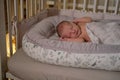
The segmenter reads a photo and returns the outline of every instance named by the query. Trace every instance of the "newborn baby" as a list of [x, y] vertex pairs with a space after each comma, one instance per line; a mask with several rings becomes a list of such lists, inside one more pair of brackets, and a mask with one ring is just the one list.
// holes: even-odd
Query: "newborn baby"
[[91, 41], [87, 33], [86, 28], [86, 23], [88, 23], [92, 21], [93, 20], [89, 17], [85, 17], [83, 18], [77, 19], [71, 22], [72, 21], [63, 21], [57, 25], [57, 32], [61, 40], [70, 41], [85, 42], [90, 42]]

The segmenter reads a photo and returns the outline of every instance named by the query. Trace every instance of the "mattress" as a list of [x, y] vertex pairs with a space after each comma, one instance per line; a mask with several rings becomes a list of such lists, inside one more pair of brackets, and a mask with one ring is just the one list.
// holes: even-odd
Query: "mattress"
[[26, 55], [26, 53], [22, 50], [24, 49], [19, 49], [8, 61], [8, 68], [11, 73], [15, 76], [23, 80], [120, 80], [120, 72], [109, 71], [101, 70], [85, 69], [76, 68], [68, 67], [53, 65], [42, 63], [39, 62], [33, 59]]

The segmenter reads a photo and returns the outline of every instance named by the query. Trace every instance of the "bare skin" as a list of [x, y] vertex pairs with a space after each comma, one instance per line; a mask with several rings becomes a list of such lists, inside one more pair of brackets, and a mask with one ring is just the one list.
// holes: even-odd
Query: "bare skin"
[[86, 23], [78, 23], [78, 25], [81, 29], [81, 33], [82, 32], [80, 36], [78, 36], [82, 38], [86, 41], [84, 42], [90, 42], [91, 41], [87, 33], [86, 28]]
[[58, 27], [58, 32], [60, 36], [60, 39], [65, 41], [69, 41], [82, 42], [90, 42], [90, 39], [87, 33], [86, 28], [86, 23], [91, 22], [91, 18], [87, 17], [82, 18], [78, 19], [77, 19], [72, 22], [67, 22], [61, 23], [63, 24]]

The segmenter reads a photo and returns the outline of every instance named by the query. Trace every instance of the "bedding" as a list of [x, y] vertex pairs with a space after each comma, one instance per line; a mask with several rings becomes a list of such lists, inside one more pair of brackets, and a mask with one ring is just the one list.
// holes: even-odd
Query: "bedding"
[[90, 22], [92, 23], [87, 23], [86, 27], [88, 28], [86, 28], [89, 36], [92, 42], [95, 43], [109, 44], [114, 45], [120, 45], [120, 23], [114, 22], [105, 22], [107, 23], [103, 22]]
[[36, 24], [43, 19], [47, 17], [48, 11], [46, 10], [45, 10], [41, 11], [41, 12], [36, 14], [36, 15], [29, 18], [30, 19], [25, 19], [17, 23], [17, 25], [18, 33], [17, 31], [18, 37], [18, 48], [21, 48], [22, 46], [22, 38], [24, 34], [28, 31], [29, 31], [30, 28], [35, 24]]
[[8, 68], [10, 73], [18, 78], [22, 80], [119, 80], [120, 78], [120, 72], [113, 72], [101, 70], [97, 70], [85, 69], [75, 68], [59, 66], [54, 65], [46, 64], [36, 61], [35, 60], [31, 58], [27, 55], [26, 54], [22, 48], [20, 48], [10, 59], [9, 57], [8, 64]]
[[[40, 61], [40, 62], [52, 64], [67, 66], [77, 67], [84, 68], [102, 69], [109, 70], [119, 71], [120, 69], [120, 53], [113, 53], [115, 52], [108, 54], [110, 53], [85, 53], [83, 54], [79, 52], [80, 53], [74, 53], [67, 51], [58, 50], [54, 49], [49, 49], [46, 45], [46, 48], [43, 48], [43, 45], [42, 47], [33, 43], [30, 43], [29, 38], [27, 42], [26, 39], [28, 38], [24, 37], [24, 41], [26, 41], [22, 43], [25, 45], [23, 48], [28, 55], [36, 60]], [[48, 45], [49, 47], [49, 44]]]
[[110, 45], [91, 43], [84, 43], [70, 42], [60, 41], [57, 36], [55, 31], [56, 27], [55, 26], [59, 23], [64, 20], [71, 20], [75, 19], [73, 17], [63, 16], [58, 15], [58, 16], [49, 17], [36, 24], [32, 29], [25, 34], [23, 38], [22, 43], [23, 48], [27, 55], [38, 61], [45, 63], [53, 64], [58, 65], [75, 67], [82, 68], [86, 68], [99, 69], [115, 71], [120, 71], [120, 45]]

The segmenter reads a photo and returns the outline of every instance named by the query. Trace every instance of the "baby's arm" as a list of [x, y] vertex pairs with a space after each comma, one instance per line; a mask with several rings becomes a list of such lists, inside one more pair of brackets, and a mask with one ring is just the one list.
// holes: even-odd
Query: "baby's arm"
[[84, 42], [86, 41], [82, 38], [61, 38], [61, 40], [66, 41], [79, 42]]
[[80, 23], [87, 23], [92, 22], [92, 18], [90, 17], [81, 17], [83, 18], [79, 18], [72, 21], [76, 23], [82, 22]]

